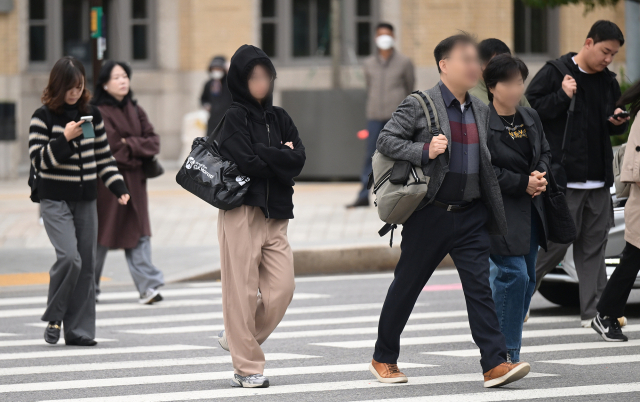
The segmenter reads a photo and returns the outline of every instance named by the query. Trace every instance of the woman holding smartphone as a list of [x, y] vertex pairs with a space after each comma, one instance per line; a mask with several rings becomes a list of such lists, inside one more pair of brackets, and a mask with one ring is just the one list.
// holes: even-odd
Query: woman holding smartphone
[[292, 119], [284, 109], [271, 105], [276, 71], [271, 61], [263, 51], [255, 46], [242, 45], [232, 57], [227, 83], [234, 101], [224, 117], [218, 140], [221, 155], [237, 164], [240, 171], [250, 178], [250, 185], [242, 206], [231, 210], [220, 210], [218, 217], [218, 235], [220, 247], [223, 314], [225, 331], [219, 335], [219, 343], [223, 349], [230, 351], [234, 370], [231, 386], [248, 388], [269, 387], [269, 381], [263, 374], [265, 356], [260, 346], [278, 325], [292, 299], [295, 286], [294, 281], [293, 256], [287, 237], [288, 220], [293, 218], [293, 205], [292, 200], [294, 179], [302, 170], [305, 160], [305, 150]]
[[103, 117], [108, 141], [117, 165], [132, 196], [131, 202], [125, 207], [120, 206], [103, 183], [98, 183], [98, 196], [97, 203], [99, 224], [96, 269], [96, 294], [100, 293], [99, 282], [106, 258], [108, 249], [124, 249], [128, 266], [135, 285], [140, 295], [139, 303], [150, 304], [163, 300], [158, 288], [164, 285], [163, 273], [151, 262], [151, 247], [150, 240], [151, 232], [148, 206], [147, 181], [143, 168], [144, 161], [155, 156], [160, 150], [160, 139], [149, 121], [146, 113], [133, 97], [130, 87], [131, 69], [126, 63], [109, 60], [104, 63], [96, 83], [95, 93], [92, 104], [96, 106]]
[[96, 204], [98, 175], [116, 197], [121, 205], [126, 205], [129, 199], [128, 191], [111, 154], [100, 112], [89, 104], [90, 93], [85, 87], [85, 69], [79, 61], [72, 57], [64, 57], [55, 63], [42, 97], [43, 106], [35, 111], [30, 122], [29, 151], [31, 162], [36, 174], [35, 185], [45, 229], [56, 252], [57, 260], [51, 268], [47, 307], [41, 319], [48, 323], [44, 336], [46, 342], [53, 344], [58, 342], [63, 325], [66, 345], [95, 346], [95, 288], [94, 271], [97, 236], [97, 217]]

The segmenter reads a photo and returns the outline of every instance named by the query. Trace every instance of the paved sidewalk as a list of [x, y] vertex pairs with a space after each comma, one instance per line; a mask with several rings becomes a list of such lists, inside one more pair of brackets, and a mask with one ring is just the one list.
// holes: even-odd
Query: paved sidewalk
[[[195, 272], [218, 268], [217, 210], [184, 190], [175, 181], [175, 171], [168, 171], [165, 175], [149, 181], [150, 210], [152, 231], [153, 260], [169, 280], [179, 277], [187, 270]], [[376, 231], [382, 226], [374, 207], [347, 210], [344, 206], [355, 198], [359, 185], [355, 183], [298, 183], [295, 187], [294, 201], [296, 218], [291, 221], [289, 228], [289, 238], [294, 250], [322, 247], [339, 247], [365, 245], [388, 245], [388, 237], [380, 238]], [[4, 277], [13, 284], [22, 284], [18, 278], [24, 278], [25, 284], [46, 283], [48, 269], [56, 257], [43, 227], [38, 221], [38, 204], [31, 203], [28, 198], [29, 190], [24, 179], [0, 182], [0, 275], [35, 273], [40, 275]], [[110, 252], [103, 275], [115, 283], [131, 282], [122, 250]], [[399, 244], [400, 238], [397, 232], [393, 242]], [[0, 278], [0, 290], [3, 285]]]

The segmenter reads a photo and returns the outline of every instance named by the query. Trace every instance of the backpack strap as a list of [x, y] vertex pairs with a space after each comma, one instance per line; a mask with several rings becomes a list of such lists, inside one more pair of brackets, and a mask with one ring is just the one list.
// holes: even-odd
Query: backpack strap
[[[571, 121], [575, 108], [576, 98], [575, 94], [571, 99], [569, 107], [567, 113], [568, 114], [562, 141], [561, 148], [561, 164], [564, 164], [566, 157], [566, 153], [568, 145], [568, 139]], [[563, 81], [566, 75], [573, 76], [566, 65], [559, 59], [555, 59], [553, 60], [547, 61], [547, 64], [551, 65], [557, 69], [560, 73]]]
[[433, 134], [440, 133], [440, 125], [437, 117], [437, 113], [430, 97], [429, 97], [424, 93], [420, 91], [416, 91], [409, 95], [411, 96], [418, 100], [418, 101], [422, 107], [424, 112], [427, 119], [428, 130]]

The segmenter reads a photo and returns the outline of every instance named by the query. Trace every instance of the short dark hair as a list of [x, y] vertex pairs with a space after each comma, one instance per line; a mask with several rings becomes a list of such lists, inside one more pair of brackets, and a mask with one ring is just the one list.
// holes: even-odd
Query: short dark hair
[[438, 72], [441, 73], [441, 70], [439, 64], [440, 61], [448, 57], [455, 46], [462, 44], [466, 44], [470, 45], [477, 46], [477, 43], [475, 37], [467, 32], [461, 31], [461, 33], [451, 36], [443, 40], [435, 47], [434, 52], [435, 61], [438, 68]]
[[387, 22], [379, 22], [376, 26], [375, 32], [376, 31], [382, 28], [392, 30], [390, 31], [394, 32], [394, 28], [393, 25]]
[[493, 57], [498, 55], [505, 54], [511, 54], [511, 51], [507, 45], [502, 41], [498, 39], [494, 38], [489, 38], [481, 41], [478, 45], [479, 56], [484, 64], [488, 63]]
[[490, 102], [493, 100], [493, 95], [489, 89], [494, 89], [497, 83], [506, 81], [520, 74], [524, 82], [528, 76], [528, 69], [525, 63], [520, 59], [509, 54], [502, 54], [496, 56], [490, 60], [483, 72], [483, 78], [486, 85], [488, 98]]
[[83, 64], [75, 58], [70, 56], [65, 56], [58, 60], [54, 65], [51, 71], [48, 83], [43, 92], [41, 100], [43, 104], [56, 114], [62, 114], [65, 101], [66, 92], [82, 83], [84, 84], [83, 92], [77, 103], [79, 110], [83, 113], [90, 113], [90, 109], [88, 105], [91, 98], [91, 94], [87, 87], [85, 70]]
[[587, 40], [589, 38], [593, 39], [594, 44], [600, 42], [610, 40], [615, 40], [619, 41], [621, 47], [625, 43], [624, 36], [622, 32], [618, 26], [614, 23], [610, 21], [606, 20], [597, 20], [592, 26], [587, 36]]

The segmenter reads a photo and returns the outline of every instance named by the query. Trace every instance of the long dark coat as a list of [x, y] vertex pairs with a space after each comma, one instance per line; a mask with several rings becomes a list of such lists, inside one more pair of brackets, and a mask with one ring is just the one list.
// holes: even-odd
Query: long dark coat
[[[146, 183], [146, 178], [142, 169], [142, 159], [154, 156], [159, 153], [160, 145], [160, 138], [154, 131], [144, 110], [129, 100], [117, 105], [99, 105], [105, 124], [106, 133], [111, 151], [117, 162], [117, 166], [123, 177], [131, 196], [129, 203], [125, 206], [120, 205], [117, 200], [107, 189], [101, 181], [98, 185], [98, 197], [97, 201], [99, 228], [98, 243], [109, 248], [121, 248], [126, 249], [135, 248], [141, 236], [151, 236]], [[121, 141], [125, 138], [126, 144]]]
[[488, 147], [491, 154], [491, 159], [499, 184], [502, 194], [508, 229], [508, 233], [504, 236], [490, 236], [491, 242], [491, 254], [507, 256], [522, 256], [528, 254], [530, 249], [531, 225], [532, 214], [530, 209], [534, 207], [541, 222], [543, 230], [539, 230], [539, 245], [546, 250], [547, 226], [544, 205], [543, 194], [533, 198], [525, 192], [528, 184], [528, 178], [533, 171], [546, 172], [549, 168], [551, 160], [551, 152], [543, 130], [541, 121], [535, 109], [517, 106], [517, 110], [522, 117], [533, 152], [532, 162], [527, 161], [521, 149], [509, 135], [494, 107], [490, 105], [490, 112], [488, 136]]

